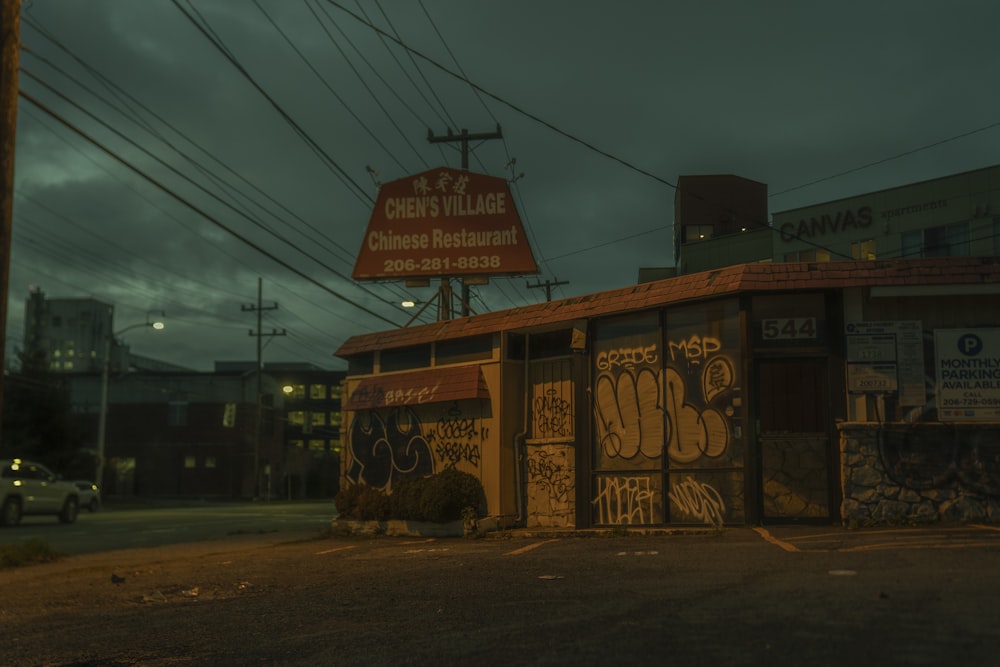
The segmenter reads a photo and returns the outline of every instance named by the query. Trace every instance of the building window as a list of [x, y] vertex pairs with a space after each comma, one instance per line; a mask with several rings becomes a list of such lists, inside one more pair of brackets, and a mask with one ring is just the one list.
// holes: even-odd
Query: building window
[[374, 353], [368, 353], [350, 357], [348, 360], [348, 375], [366, 375], [374, 373]]
[[403, 348], [384, 350], [380, 352], [380, 372], [388, 372], [430, 367], [431, 358], [431, 346], [428, 344]]
[[184, 463], [184, 467], [187, 469], [192, 469], [197, 467], [197, 461], [196, 456], [190, 455], [185, 456]]
[[961, 223], [955, 223], [947, 226], [947, 237], [949, 249], [949, 255], [954, 256], [970, 256], [970, 240], [969, 227], [968, 223], [963, 222]]
[[304, 449], [304, 441], [300, 439], [292, 439], [288, 441], [290, 447], [298, 449]]
[[684, 236], [683, 243], [691, 243], [708, 239], [712, 237], [714, 229], [713, 225], [683, 225], [683, 232]]
[[342, 424], [342, 419], [341, 412], [337, 411], [331, 411], [329, 415], [329, 424], [332, 426], [338, 427]]
[[824, 249], [813, 249], [786, 253], [784, 256], [784, 261], [789, 262], [829, 262], [831, 258], [829, 251]]
[[205, 458], [205, 467], [213, 469], [217, 467], [217, 461], [216, 457], [210, 456]]
[[343, 388], [340, 384], [336, 385], [332, 385], [330, 388], [330, 394], [329, 398], [332, 400], [339, 400], [342, 398]]
[[801, 251], [799, 254], [799, 261], [810, 262], [828, 262], [832, 259], [829, 251], [824, 249], [811, 249], [813, 250]]
[[188, 403], [181, 401], [170, 401], [168, 404], [168, 409], [167, 426], [188, 426]]
[[876, 258], [875, 249], [875, 243], [874, 238], [862, 241], [854, 242], [851, 243], [851, 250], [852, 258], [859, 260], [873, 260]]
[[310, 413], [310, 421], [311, 425], [316, 426], [326, 426], [326, 412], [315, 411]]
[[970, 241], [969, 226], [967, 222], [948, 224], [910, 232], [906, 232], [901, 235], [902, 247], [902, 257], [929, 257], [970, 256]]
[[492, 358], [493, 352], [493, 334], [467, 337], [449, 341], [443, 341], [436, 344], [435, 355], [435, 365], [485, 360]]
[[301, 384], [288, 384], [283, 387], [283, 392], [287, 398], [301, 400], [305, 398], [305, 385]]
[[901, 257], [906, 258], [921, 257], [922, 241], [922, 235], [920, 230], [904, 232], [901, 235]]
[[300, 427], [304, 425], [305, 417], [305, 411], [289, 411], [287, 415], [287, 420], [290, 425]]
[[341, 450], [341, 443], [340, 439], [330, 439], [330, 450], [331, 452], [339, 454]]
[[310, 398], [314, 400], [325, 400], [327, 397], [327, 386], [324, 384], [311, 384], [310, 387]]
[[310, 439], [309, 442], [309, 450], [313, 452], [322, 452], [326, 451], [326, 441], [321, 439]]

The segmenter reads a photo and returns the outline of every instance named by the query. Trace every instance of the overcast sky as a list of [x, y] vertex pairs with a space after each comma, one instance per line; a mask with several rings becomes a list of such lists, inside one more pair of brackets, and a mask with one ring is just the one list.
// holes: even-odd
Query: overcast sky
[[216, 360], [253, 360], [255, 354], [257, 280], [263, 279], [263, 332], [288, 332], [265, 338], [264, 359], [344, 367], [332, 354], [349, 336], [404, 325], [411, 315], [398, 306], [403, 296], [431, 300], [434, 288], [409, 289], [400, 283], [355, 283], [349, 278], [377, 195], [377, 185], [441, 166], [461, 167], [457, 146], [429, 143], [427, 133], [502, 131], [503, 139], [475, 143], [470, 170], [515, 180], [510, 188], [542, 273], [536, 276], [498, 279], [477, 290], [473, 308], [481, 312], [539, 302], [546, 290], [525, 287], [538, 281], [567, 281], [553, 297], [573, 296], [635, 284], [640, 267], [672, 266], [673, 185], [681, 174], [731, 173], [768, 184], [771, 213], [1000, 163], [999, 3], [966, 1], [758, 2], [381, 0], [23, 0], [20, 89], [49, 109], [21, 98], [18, 115], [16, 187], [7, 333], [8, 360], [22, 344], [24, 300], [33, 285], [52, 298], [89, 297], [114, 304], [116, 330], [145, 321], [149, 311], [165, 311], [168, 328], [159, 334], [136, 329], [123, 336], [135, 352], [207, 372]]

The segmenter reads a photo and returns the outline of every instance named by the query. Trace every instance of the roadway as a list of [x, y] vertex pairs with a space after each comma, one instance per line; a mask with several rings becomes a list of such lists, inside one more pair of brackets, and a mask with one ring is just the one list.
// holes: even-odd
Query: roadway
[[169, 504], [124, 508], [109, 507], [92, 514], [83, 510], [74, 524], [63, 525], [53, 516], [25, 516], [19, 526], [0, 529], [0, 546], [36, 538], [44, 540], [56, 551], [71, 555], [125, 549], [224, 539], [234, 535], [269, 534], [290, 539], [315, 537], [328, 528], [334, 513], [333, 501], [201, 503], [193, 506]]

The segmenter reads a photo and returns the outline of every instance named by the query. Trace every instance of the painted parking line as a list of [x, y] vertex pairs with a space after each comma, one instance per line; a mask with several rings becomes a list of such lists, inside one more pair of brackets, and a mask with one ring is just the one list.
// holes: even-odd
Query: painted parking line
[[555, 538], [533, 543], [515, 550], [505, 553], [504, 556], [514, 556], [523, 554], [539, 547], [545, 544], [558, 541], [559, 538]]
[[781, 548], [789, 552], [800, 552], [801, 550], [789, 543], [775, 537], [768, 531], [762, 527], [754, 527], [754, 531], [758, 533], [764, 540]]
[[838, 552], [843, 553], [894, 550], [959, 549], [988, 547], [1000, 545], [1000, 527], [980, 525], [971, 525], [961, 527], [891, 528], [875, 530], [825, 532], [779, 538], [763, 527], [753, 527], [755, 531], [766, 541], [790, 552]]
[[324, 555], [341, 551], [349, 550], [355, 548], [355, 545], [348, 545], [346, 546], [338, 547], [321, 551], [315, 553], [315, 555]]

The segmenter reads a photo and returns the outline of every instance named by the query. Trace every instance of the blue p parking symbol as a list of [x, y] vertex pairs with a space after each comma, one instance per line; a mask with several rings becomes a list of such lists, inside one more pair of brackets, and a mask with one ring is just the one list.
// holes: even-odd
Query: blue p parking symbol
[[972, 333], [968, 333], [961, 336], [957, 342], [957, 346], [960, 353], [966, 356], [976, 356], [982, 351], [983, 347], [982, 339], [978, 336]]

